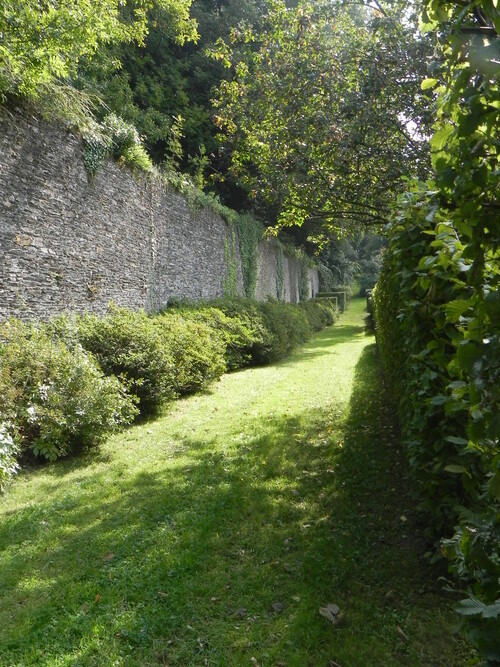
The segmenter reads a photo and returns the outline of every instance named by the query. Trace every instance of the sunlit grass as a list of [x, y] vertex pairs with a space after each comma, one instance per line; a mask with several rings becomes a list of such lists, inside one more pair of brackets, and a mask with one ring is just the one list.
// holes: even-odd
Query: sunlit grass
[[[163, 418], [134, 427], [109, 441], [99, 453], [24, 473], [1, 500], [0, 549], [0, 653], [2, 666], [196, 666], [200, 665], [326, 667], [333, 661], [343, 666], [466, 665], [468, 650], [452, 633], [447, 600], [433, 584], [434, 575], [421, 559], [424, 548], [412, 512], [391, 413], [385, 403], [371, 338], [364, 333], [361, 302], [357, 301], [339, 322], [281, 364], [226, 375], [210, 392], [174, 403]], [[340, 605], [345, 622], [333, 629], [318, 609], [330, 602]]]

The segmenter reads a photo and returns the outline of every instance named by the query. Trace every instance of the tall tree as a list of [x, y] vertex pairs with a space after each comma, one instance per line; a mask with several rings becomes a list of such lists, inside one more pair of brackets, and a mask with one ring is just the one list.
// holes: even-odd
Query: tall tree
[[239, 25], [252, 26], [257, 24], [264, 12], [265, 0], [193, 0], [191, 14], [198, 27], [199, 40], [179, 44], [172, 33], [168, 13], [160, 6], [149, 10], [149, 32], [142, 43], [126, 43], [112, 46], [101, 52], [100, 57], [80, 68], [80, 86], [97, 93], [113, 111], [137, 127], [155, 161], [161, 164], [166, 152], [171, 156], [172, 134], [180, 135], [181, 154], [177, 156], [184, 170], [190, 168], [190, 156], [195, 162], [202, 146], [214, 169], [224, 169], [223, 161], [218, 156], [218, 145], [215, 139], [216, 129], [212, 122], [211, 96], [213, 88], [229, 75], [222, 64], [209, 57], [207, 51], [220, 38], [228, 39], [232, 28]]
[[280, 223], [287, 225], [307, 223], [326, 234], [355, 226], [385, 223], [390, 212], [391, 203], [404, 186], [401, 179], [415, 173], [424, 178], [429, 169], [425, 102], [420, 92], [420, 83], [425, 73], [428, 42], [417, 34], [414, 17], [408, 10], [407, 3], [379, 2], [359, 5], [339, 2], [302, 0], [293, 11], [281, 0], [268, 2], [268, 12], [261, 30], [233, 31], [231, 43], [220, 44], [218, 57], [234, 70], [234, 79], [221, 83], [216, 102], [216, 122], [225, 136], [225, 146], [230, 155], [233, 174], [250, 189], [257, 203], [275, 211]]

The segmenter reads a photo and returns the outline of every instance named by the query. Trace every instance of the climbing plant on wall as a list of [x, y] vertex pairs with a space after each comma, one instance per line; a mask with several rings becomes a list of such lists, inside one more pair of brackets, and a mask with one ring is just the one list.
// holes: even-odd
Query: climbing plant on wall
[[284, 300], [284, 282], [285, 278], [284, 271], [284, 261], [285, 261], [283, 249], [279, 243], [277, 243], [276, 250], [276, 286], [277, 298], [280, 302]]
[[238, 237], [243, 279], [244, 290], [247, 298], [254, 298], [257, 284], [258, 260], [258, 245], [263, 236], [264, 228], [251, 214], [241, 214], [237, 220]]
[[226, 267], [226, 274], [223, 281], [223, 286], [224, 296], [231, 298], [238, 296], [238, 258], [237, 235], [234, 221], [226, 221], [226, 233], [224, 241], [224, 251]]
[[299, 257], [299, 301], [302, 302], [309, 300], [309, 260], [305, 253], [300, 252]]

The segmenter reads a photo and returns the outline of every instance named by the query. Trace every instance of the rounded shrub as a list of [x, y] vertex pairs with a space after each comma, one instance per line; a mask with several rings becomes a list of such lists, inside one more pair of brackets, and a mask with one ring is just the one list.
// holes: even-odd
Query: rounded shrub
[[95, 446], [109, 433], [130, 422], [137, 412], [133, 399], [127, 395], [124, 385], [115, 377], [105, 377], [95, 360], [78, 345], [71, 349], [61, 340], [54, 339], [46, 329], [24, 324], [12, 319], [0, 328], [2, 343], [0, 350], [0, 411], [3, 420], [12, 425], [8, 434], [4, 427], [3, 440], [6, 450], [6, 458], [31, 452], [37, 457], [53, 460], [80, 449]]
[[200, 321], [186, 318], [183, 314], [174, 312], [161, 314], [153, 319], [154, 324], [171, 356], [174, 364], [173, 377], [173, 386], [177, 394], [185, 394], [192, 393], [207, 387], [209, 383], [219, 378], [226, 371], [225, 356], [226, 345], [217, 330]]
[[185, 319], [203, 323], [212, 329], [218, 336], [225, 346], [225, 361], [227, 370], [234, 370], [248, 365], [252, 360], [251, 350], [254, 344], [260, 340], [261, 336], [256, 325], [244, 312], [228, 315], [221, 308], [204, 304], [181, 308], [180, 312]]
[[297, 306], [271, 301], [258, 303], [258, 309], [262, 317], [267, 334], [261, 345], [255, 346], [254, 357], [255, 363], [268, 363], [281, 359], [291, 352], [294, 347], [307, 341], [311, 335], [311, 330], [305, 312]]
[[310, 300], [300, 304], [300, 307], [305, 313], [312, 331], [319, 331], [328, 326], [334, 324], [336, 316], [336, 310], [330, 301], [324, 300], [324, 302]]
[[176, 375], [174, 357], [160, 329], [146, 313], [113, 307], [105, 317], [87, 315], [78, 319], [78, 337], [84, 348], [94, 354], [105, 374], [118, 376], [125, 382], [130, 392], [138, 397], [140, 413], [144, 415], [155, 414], [164, 402], [175, 397], [175, 379]]

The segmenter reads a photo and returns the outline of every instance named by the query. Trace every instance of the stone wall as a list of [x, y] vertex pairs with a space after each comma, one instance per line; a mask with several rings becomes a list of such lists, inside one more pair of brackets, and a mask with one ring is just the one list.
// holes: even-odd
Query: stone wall
[[[84, 167], [82, 142], [78, 136], [34, 118], [4, 114], [0, 118], [0, 320], [12, 315], [24, 318], [45, 318], [65, 310], [104, 312], [110, 302], [136, 309], [157, 310], [172, 296], [199, 300], [222, 296], [228, 279], [227, 249], [235, 236], [225, 221], [209, 208], [193, 211], [183, 197], [150, 177], [137, 176], [109, 161], [91, 181]], [[270, 241], [259, 244], [257, 298], [277, 297], [276, 249]], [[293, 302], [298, 300], [299, 262], [293, 258], [284, 258], [284, 299]], [[237, 253], [234, 266], [238, 291], [243, 294], [241, 264]], [[310, 271], [311, 296], [316, 289], [317, 271]]]

